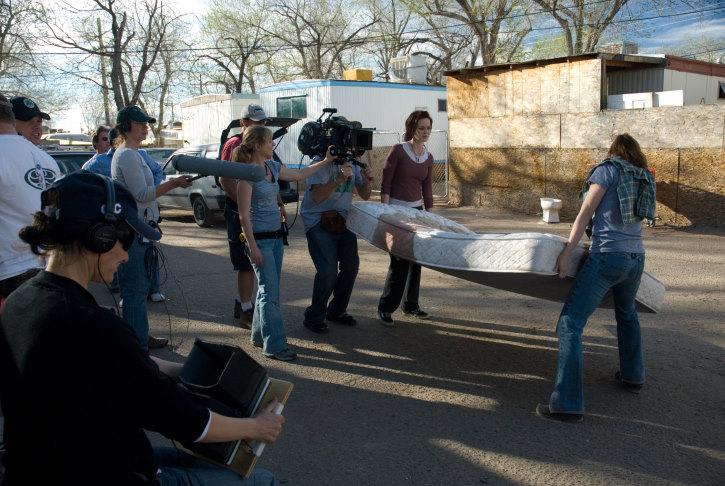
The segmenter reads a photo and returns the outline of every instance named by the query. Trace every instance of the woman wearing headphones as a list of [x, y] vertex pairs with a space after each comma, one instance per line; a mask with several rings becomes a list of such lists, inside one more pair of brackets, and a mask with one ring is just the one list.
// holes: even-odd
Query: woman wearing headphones
[[275, 402], [254, 418], [223, 417], [193, 403], [174, 381], [182, 365], [150, 357], [128, 324], [109, 310], [99, 306], [88, 290], [89, 282], [109, 282], [118, 265], [128, 260], [128, 251], [140, 235], [153, 241], [162, 235], [139, 219], [134, 197], [121, 185], [91, 172], [75, 172], [58, 181], [42, 193], [42, 210], [34, 214], [34, 222], [19, 233], [35, 254], [49, 257], [46, 269], [17, 289], [7, 300], [0, 318], [0, 398], [5, 416], [5, 485], [32, 484], [83, 485], [226, 485], [276, 484], [273, 476], [268, 471], [254, 470], [248, 480], [229, 470], [217, 468], [174, 449], [153, 449], [143, 430], [148, 428], [178, 441], [217, 442], [246, 439], [274, 442], [285, 418], [270, 411]]
[[[159, 208], [155, 198], [177, 187], [187, 188], [192, 185], [188, 176], [182, 176], [154, 186], [153, 174], [139, 152], [140, 145], [148, 135], [148, 123], [156, 123], [155, 119], [150, 117], [137, 106], [126, 106], [118, 112], [116, 129], [122, 142], [114, 152], [111, 167], [112, 178], [126, 186], [134, 197], [138, 206], [139, 218], [152, 225], [157, 225], [159, 220]], [[118, 277], [121, 298], [123, 302], [123, 317], [135, 330], [144, 348], [158, 348], [167, 345], [167, 340], [149, 336], [146, 302], [157, 260], [153, 241], [141, 237], [129, 248], [129, 261], [119, 266]]]

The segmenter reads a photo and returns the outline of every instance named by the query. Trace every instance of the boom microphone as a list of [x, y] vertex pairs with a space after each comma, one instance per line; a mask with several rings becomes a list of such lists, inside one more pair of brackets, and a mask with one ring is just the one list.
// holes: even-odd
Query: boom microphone
[[237, 162], [232, 162], [185, 155], [179, 155], [174, 159], [173, 164], [176, 169], [181, 172], [196, 173], [204, 176], [211, 175], [225, 178], [246, 180], [256, 182], [263, 180], [265, 176], [265, 169], [259, 165]]

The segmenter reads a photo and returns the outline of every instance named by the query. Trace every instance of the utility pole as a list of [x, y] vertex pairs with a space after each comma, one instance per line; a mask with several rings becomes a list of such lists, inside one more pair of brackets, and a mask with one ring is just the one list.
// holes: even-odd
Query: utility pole
[[102, 80], [102, 91], [105, 120], [106, 125], [110, 125], [111, 121], [109, 109], [109, 101], [107, 85], [105, 65], [105, 56], [103, 53], [104, 49], [100, 16], [97, 19], [97, 24], [99, 43], [101, 53], [100, 58], [100, 64]]

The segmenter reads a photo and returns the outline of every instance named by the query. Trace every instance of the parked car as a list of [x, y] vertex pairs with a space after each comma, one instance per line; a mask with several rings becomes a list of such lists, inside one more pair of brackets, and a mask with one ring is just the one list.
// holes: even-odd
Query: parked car
[[[206, 176], [194, 180], [190, 188], [176, 188], [157, 198], [157, 202], [161, 208], [172, 209], [191, 209], [196, 223], [202, 227], [208, 227], [212, 225], [218, 213], [223, 212], [225, 197], [224, 192], [213, 176]], [[174, 165], [174, 159], [180, 155], [185, 155], [213, 159], [217, 159], [219, 143], [187, 147], [177, 150], [171, 155], [163, 166], [165, 181], [186, 173], [195, 178], [199, 174], [178, 171]]]
[[63, 175], [66, 175], [70, 173], [81, 169], [82, 165], [92, 157], [96, 153], [92, 151], [62, 150], [48, 150], [47, 153], [55, 159]]
[[90, 145], [92, 140], [90, 135], [86, 134], [70, 133], [54, 133], [50, 134], [43, 135], [42, 139], [44, 140], [56, 142], [61, 145], [73, 145], [77, 144], [82, 145]]
[[158, 163], [163, 166], [167, 160], [177, 149], [175, 148], [145, 148], [143, 149]]

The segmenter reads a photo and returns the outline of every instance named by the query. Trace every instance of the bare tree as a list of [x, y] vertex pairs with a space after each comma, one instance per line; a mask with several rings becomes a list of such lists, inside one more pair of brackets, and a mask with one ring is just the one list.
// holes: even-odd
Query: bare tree
[[588, 0], [533, 0], [545, 12], [550, 14], [560, 26], [564, 34], [569, 55], [595, 51], [600, 38], [604, 32], [611, 24], [617, 14], [629, 0], [611, 0], [592, 2]]
[[39, 74], [38, 60], [33, 51], [37, 43], [36, 36], [32, 33], [34, 24], [38, 24], [45, 13], [42, 4], [29, 0], [0, 0], [0, 81], [0, 85], [7, 94], [16, 94], [6, 91], [12, 87], [16, 90], [23, 89], [28, 85], [27, 81], [32, 76]]
[[[85, 54], [69, 72], [104, 89], [99, 72], [91, 73], [79, 67], [86, 66], [89, 59], [97, 60], [101, 58], [107, 59], [110, 66], [109, 81], [116, 109], [132, 104], [138, 104], [143, 94], [147, 75], [157, 61], [160, 51], [164, 48], [167, 34], [172, 25], [180, 18], [164, 6], [163, 0], [142, 0], [132, 1], [112, 0], [91, 0], [89, 9], [65, 3], [53, 19], [49, 19], [47, 23], [51, 37], [51, 44]], [[69, 29], [59, 18], [79, 18]], [[96, 18], [101, 18], [102, 27], [100, 37], [96, 25]]]
[[363, 45], [366, 30], [379, 21], [378, 13], [356, 8], [357, 3], [347, 0], [274, 0], [269, 9], [277, 18], [273, 29], [268, 30], [269, 34], [280, 41], [281, 45], [275, 63], [283, 63], [288, 69], [288, 77], [300, 76], [315, 79], [326, 79], [341, 76], [348, 63], [348, 59], [352, 52]]
[[209, 11], [202, 19], [202, 42], [213, 45], [213, 49], [207, 49], [196, 58], [200, 61], [210, 63], [211, 81], [224, 87], [226, 93], [242, 93], [245, 82], [252, 93], [256, 92], [256, 72], [259, 66], [269, 61], [274, 53], [266, 42], [269, 37], [263, 29], [268, 24], [265, 1], [251, 2], [242, 9], [229, 6], [228, 2], [216, 0], [209, 7]]
[[390, 78], [389, 71], [392, 58], [409, 54], [415, 46], [427, 42], [427, 38], [421, 36], [414, 32], [410, 32], [411, 27], [415, 31], [420, 21], [406, 6], [403, 0], [369, 0], [365, 5], [379, 21], [370, 27], [368, 31], [368, 38], [364, 48], [365, 54], [371, 57], [380, 72], [379, 76], [388, 82]]
[[528, 4], [528, 0], [406, 0], [409, 6], [426, 19], [429, 24], [436, 25], [435, 17], [442, 17], [452, 20], [460, 26], [465, 26], [472, 31], [476, 39], [475, 47], [472, 51], [468, 65], [472, 66], [481, 63], [485, 65], [494, 63], [502, 59], [508, 59], [519, 49], [523, 40], [530, 31], [531, 27], [523, 10]]

